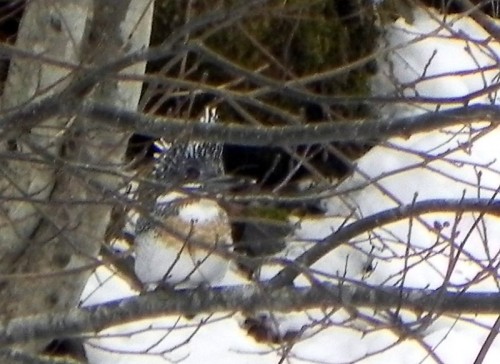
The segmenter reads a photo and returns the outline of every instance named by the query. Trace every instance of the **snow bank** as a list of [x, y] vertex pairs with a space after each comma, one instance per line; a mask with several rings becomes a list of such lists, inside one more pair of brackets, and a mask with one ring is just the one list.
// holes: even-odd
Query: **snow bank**
[[[242, 318], [223, 314], [192, 319], [165, 317], [110, 328], [87, 342], [86, 348], [90, 363], [167, 363], [180, 360], [184, 363], [277, 363], [284, 354], [288, 363], [339, 363], [352, 362], [433, 363], [437, 357], [444, 363], [471, 363], [478, 353], [494, 317], [440, 318], [414, 336], [400, 341], [396, 331], [392, 330], [389, 315], [361, 310], [355, 318], [350, 311], [333, 309], [294, 313], [268, 313], [272, 329], [283, 334], [291, 330], [303, 330], [302, 339], [286, 353], [281, 345], [257, 344], [241, 327]], [[493, 197], [500, 183], [500, 131], [483, 122], [414, 135], [407, 139], [394, 138], [374, 148], [358, 161], [356, 173], [339, 186], [339, 194], [323, 202], [329, 216], [295, 221], [298, 227], [293, 240], [281, 254], [281, 258], [292, 259], [345, 224], [397, 206], [427, 199]], [[497, 290], [497, 268], [500, 252], [500, 221], [495, 217], [482, 217], [478, 214], [433, 213], [389, 225], [360, 236], [317, 262], [311, 269], [320, 280], [358, 279], [371, 284], [403, 284], [408, 287], [440, 287], [445, 281], [450, 289]], [[411, 26], [400, 19], [387, 29], [386, 44], [393, 51], [388, 53], [374, 82], [374, 89], [389, 95], [396, 91], [403, 95], [440, 99], [441, 108], [461, 105], [456, 99], [442, 104], [445, 98], [464, 97], [498, 82], [497, 58], [500, 53], [499, 45], [488, 39], [488, 34], [469, 18], [447, 17], [443, 24], [441, 16], [433, 12], [418, 11]], [[123, 288], [116, 277], [106, 281], [91, 278], [87, 292], [94, 291], [85, 304], [90, 305], [136, 293]], [[388, 105], [382, 110], [385, 115], [420, 112], [436, 108], [436, 103], [420, 103], [412, 105]], [[496, 93], [475, 95], [473, 103], [497, 103]], [[418, 323], [418, 318], [408, 312], [401, 312], [399, 318], [403, 324]], [[497, 341], [484, 362], [493, 363], [500, 353], [500, 345]], [[272, 277], [280, 267], [263, 266], [261, 278]], [[244, 279], [234, 274], [220, 284], [240, 284]], [[296, 284], [309, 284], [307, 277], [298, 277]], [[398, 79], [403, 87], [396, 87], [389, 81]], [[490, 275], [477, 276], [487, 268]]]

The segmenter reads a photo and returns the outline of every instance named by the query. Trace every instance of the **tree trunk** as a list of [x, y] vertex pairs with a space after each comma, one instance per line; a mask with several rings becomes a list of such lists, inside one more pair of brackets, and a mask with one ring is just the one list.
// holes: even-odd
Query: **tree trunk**
[[[84, 269], [96, 263], [96, 257], [103, 242], [112, 207], [109, 197], [118, 190], [120, 182], [119, 173], [122, 166], [129, 134], [75, 115], [71, 118], [59, 117], [44, 121], [14, 140], [2, 141], [2, 151], [12, 153], [12, 158], [0, 167], [2, 201], [0, 214], [0, 271], [4, 276], [1, 283], [0, 300], [3, 318], [8, 319], [35, 313], [56, 312], [77, 306], [79, 295], [92, 269]], [[33, 57], [12, 60], [3, 97], [4, 110], [60, 92], [70, 82], [77, 82], [74, 76], [79, 66], [97, 67], [146, 46], [149, 40], [153, 7], [152, 1], [134, 0], [38, 0], [27, 3], [17, 38], [16, 48], [32, 53]], [[142, 83], [119, 81], [119, 75], [109, 75], [86, 95], [91, 101], [131, 110], [137, 109]], [[139, 76], [144, 72], [144, 64], [135, 64], [122, 72]], [[47, 343], [40, 342], [23, 348], [34, 353]], [[107, 172], [101, 172], [97, 169], [103, 166]]]

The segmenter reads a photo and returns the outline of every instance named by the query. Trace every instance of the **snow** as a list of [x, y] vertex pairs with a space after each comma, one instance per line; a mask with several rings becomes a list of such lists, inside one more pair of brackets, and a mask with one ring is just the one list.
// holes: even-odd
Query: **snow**
[[[86, 349], [90, 364], [170, 363], [277, 363], [286, 352], [287, 363], [436, 363], [473, 363], [496, 317], [484, 315], [443, 316], [403, 338], [387, 313], [362, 309], [354, 316], [349, 310], [332, 308], [289, 313], [262, 312], [272, 330], [281, 335], [291, 331], [302, 331], [302, 338], [288, 351], [280, 344], [262, 344], [249, 337], [242, 327], [244, 318], [236, 314], [199, 315], [191, 319], [180, 317], [162, 317], [109, 328], [87, 342]], [[472, 125], [457, 126], [415, 135], [408, 138], [393, 138], [374, 148], [358, 161], [355, 173], [338, 187], [339, 194], [322, 202], [328, 216], [304, 219], [290, 218], [297, 228], [287, 247], [278, 257], [292, 260], [320, 240], [353, 221], [404, 204], [438, 198], [493, 198], [500, 181], [499, 141], [500, 131], [479, 120]], [[395, 285], [403, 282], [406, 287], [435, 288], [447, 283], [449, 289], [485, 290], [498, 291], [497, 266], [500, 255], [500, 224], [498, 217], [466, 213], [460, 216], [454, 213], [435, 212], [396, 222], [355, 238], [316, 262], [311, 269], [317, 279], [331, 281], [355, 279], [371, 284]], [[400, 20], [388, 28], [387, 43], [396, 50], [389, 57], [393, 64], [382, 64], [373, 89], [389, 93], [394, 91], [389, 79], [394, 77], [409, 86], [403, 90], [404, 95], [440, 98], [461, 97], [498, 81], [498, 71], [493, 69], [472, 75], [449, 74], [495, 65], [500, 49], [471, 18], [447, 17], [446, 27], [437, 21], [443, 17], [433, 12], [417, 11], [413, 25]], [[89, 282], [82, 299], [88, 305], [137, 294], [107, 268], [102, 267]], [[427, 104], [388, 106], [382, 111], [385, 115], [420, 112], [434, 109], [437, 105]], [[406, 327], [418, 328], [422, 321], [414, 313], [401, 311], [397, 319]], [[232, 268], [218, 285], [232, 285], [249, 283]], [[496, 340], [483, 363], [496, 363], [500, 354], [500, 342]], [[261, 279], [271, 278], [282, 266], [268, 263], [260, 272]], [[489, 103], [498, 101], [494, 94], [476, 97], [472, 103]], [[294, 281], [298, 285], [311, 284], [303, 274]], [[205, 218], [188, 209], [185, 213], [191, 219]], [[477, 277], [487, 266], [490, 276]], [[466, 40], [468, 36], [481, 41], [480, 45]], [[461, 103], [453, 102], [440, 107], [455, 107]], [[419, 37], [433, 31], [433, 37]], [[425, 81], [416, 82], [425, 74]]]
[[[182, 360], [183, 363], [194, 363], [209, 362], [217, 358], [217, 363], [253, 363], [257, 361], [264, 364], [275, 363], [276, 356], [274, 350], [265, 344], [258, 344], [248, 338], [244, 331], [240, 327], [240, 319], [227, 314], [218, 314], [210, 317], [199, 315], [191, 319], [174, 316], [166, 316], [112, 327], [102, 331], [94, 338], [87, 340], [85, 347], [89, 363], [110, 364], [123, 364], [145, 362], [155, 364], [163, 364]], [[83, 306], [90, 306], [120, 298], [128, 297], [138, 294], [132, 290], [127, 288], [126, 282], [105, 267], [100, 267], [94, 276], [90, 279], [82, 296]], [[225, 286], [249, 283], [233, 271], [226, 275], [219, 284]], [[148, 350], [148, 354], [143, 353]]]
[[82, 306], [86, 307], [96, 305], [110, 301], [131, 297], [139, 294], [129, 286], [125, 280], [121, 279], [118, 273], [104, 266], [99, 266], [89, 279], [81, 295]]
[[[401, 19], [391, 26], [386, 37], [389, 48], [394, 47], [395, 51], [391, 55], [392, 63], [386, 62], [381, 64], [381, 70], [373, 85], [374, 92], [387, 91], [392, 92], [394, 88], [391, 80], [396, 79], [403, 85], [401, 92], [407, 97], [414, 96], [437, 98], [447, 98], [462, 97], [474, 92], [479, 91], [492, 84], [498, 82], [499, 75], [497, 65], [500, 46], [487, 32], [468, 17], [450, 16], [446, 17], [446, 24], [440, 21], [443, 17], [432, 11], [426, 10], [416, 10], [413, 24], [408, 24]], [[418, 104], [410, 108], [407, 104], [401, 107], [412, 113], [435, 109], [435, 105]], [[472, 103], [484, 102], [488, 103], [497, 98], [497, 94], [485, 94], [474, 98]], [[441, 103], [440, 109], [461, 106], [461, 102], [453, 102], [449, 99], [449, 103]], [[392, 104], [385, 113], [395, 112]], [[484, 68], [482, 72], [477, 71]]]

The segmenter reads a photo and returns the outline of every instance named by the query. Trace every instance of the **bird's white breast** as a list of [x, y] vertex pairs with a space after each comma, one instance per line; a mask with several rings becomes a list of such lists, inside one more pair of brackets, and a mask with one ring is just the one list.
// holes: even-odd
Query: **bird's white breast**
[[193, 221], [199, 224], [209, 224], [220, 219], [221, 217], [221, 213], [225, 215], [225, 211], [214, 201], [207, 199], [200, 199], [197, 203], [184, 205], [179, 209], [178, 216], [181, 219], [187, 222]]
[[223, 278], [229, 266], [229, 260], [220, 253], [231, 249], [232, 242], [230, 222], [226, 211], [215, 201], [204, 198], [193, 200], [188, 198], [184, 195], [175, 193], [163, 196], [157, 200], [158, 204], [175, 202], [179, 198], [179, 203], [172, 215], [165, 216], [163, 220], [163, 227], [159, 226], [136, 235], [135, 250], [136, 254], [135, 271], [139, 279], [144, 283], [157, 283], [163, 280], [171, 284], [186, 286], [196, 286], [202, 283], [215, 283]]

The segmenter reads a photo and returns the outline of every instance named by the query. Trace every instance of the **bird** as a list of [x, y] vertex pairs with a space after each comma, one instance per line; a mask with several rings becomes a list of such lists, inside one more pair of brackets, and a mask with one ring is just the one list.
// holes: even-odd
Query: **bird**
[[[221, 144], [194, 141], [180, 142], [168, 142], [160, 138], [155, 144], [159, 151], [155, 156], [152, 177], [164, 189], [154, 200], [150, 213], [140, 215], [137, 221], [134, 240], [135, 260], [134, 269], [137, 277], [144, 285], [165, 283], [170, 286], [181, 287], [194, 287], [216, 283], [224, 277], [229, 267], [228, 253], [232, 251], [232, 236], [230, 219], [226, 210], [212, 197], [217, 186], [217, 181], [222, 181], [225, 175]], [[206, 107], [200, 121], [204, 123], [215, 123], [218, 119], [217, 110], [213, 107]]]

